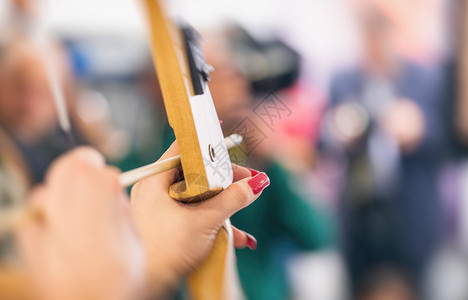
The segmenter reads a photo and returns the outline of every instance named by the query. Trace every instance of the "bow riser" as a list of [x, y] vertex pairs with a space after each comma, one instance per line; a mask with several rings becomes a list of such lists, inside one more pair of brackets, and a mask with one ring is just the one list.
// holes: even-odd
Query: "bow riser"
[[[214, 105], [207, 84], [208, 70], [196, 41], [196, 36], [190, 28], [178, 29], [166, 18], [161, 9], [159, 1], [154, 0], [143, 0], [145, 8], [148, 14], [152, 52], [164, 100], [169, 122], [174, 131], [179, 148], [185, 180], [171, 185], [170, 194], [175, 199], [187, 202], [206, 199], [220, 192], [232, 183], [233, 176], [231, 164]], [[193, 300], [215, 300], [242, 299], [236, 270], [234, 264], [234, 254], [231, 225], [228, 219], [219, 231], [210, 254], [200, 267], [190, 274], [188, 278], [188, 287], [190, 295]]]

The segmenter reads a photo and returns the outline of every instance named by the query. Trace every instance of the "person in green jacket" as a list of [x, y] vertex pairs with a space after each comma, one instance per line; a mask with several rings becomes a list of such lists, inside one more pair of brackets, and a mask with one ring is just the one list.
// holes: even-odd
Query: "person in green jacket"
[[249, 207], [235, 214], [231, 219], [233, 225], [242, 229], [255, 237], [257, 241], [255, 252], [248, 249], [237, 250], [238, 266], [241, 283], [247, 300], [283, 300], [292, 298], [286, 270], [287, 259], [302, 251], [313, 251], [333, 247], [336, 239], [334, 221], [331, 214], [317, 203], [316, 199], [308, 199], [303, 192], [298, 179], [278, 162], [272, 154], [274, 146], [269, 138], [262, 139], [267, 131], [263, 129], [263, 124], [252, 111], [259, 104], [253, 95], [251, 83], [235, 64], [233, 40], [227, 41], [223, 36], [207, 34], [205, 38], [205, 51], [207, 62], [215, 68], [211, 75], [210, 89], [226, 137], [235, 132], [244, 136], [244, 148], [231, 154], [231, 160], [253, 169], [266, 171], [271, 181], [271, 186], [262, 195], [261, 199]]

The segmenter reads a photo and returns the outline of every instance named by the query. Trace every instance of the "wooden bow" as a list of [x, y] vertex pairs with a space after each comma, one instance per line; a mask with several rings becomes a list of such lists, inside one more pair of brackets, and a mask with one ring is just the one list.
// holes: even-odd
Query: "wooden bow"
[[[162, 92], [169, 122], [174, 131], [178, 146], [185, 180], [171, 185], [170, 194], [176, 200], [187, 202], [204, 200], [217, 194], [232, 183], [232, 167], [226, 147], [223, 141], [223, 135], [208, 86], [209, 70], [197, 41], [197, 33], [189, 26], [176, 27], [165, 15], [158, 0], [143, 0], [149, 22], [149, 28], [152, 53]], [[215, 300], [242, 299], [235, 266], [231, 224], [228, 219], [217, 235], [212, 251], [204, 263], [188, 277], [188, 289], [192, 300]]]

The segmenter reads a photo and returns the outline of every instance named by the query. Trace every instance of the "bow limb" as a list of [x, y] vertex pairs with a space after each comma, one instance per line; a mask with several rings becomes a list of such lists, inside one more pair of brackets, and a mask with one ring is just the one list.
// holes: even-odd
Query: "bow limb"
[[[178, 144], [185, 180], [171, 185], [170, 194], [174, 199], [185, 202], [201, 201], [214, 196], [232, 183], [232, 171], [231, 164], [214, 105], [208, 87], [208, 70], [197, 42], [197, 34], [189, 27], [178, 28], [168, 20], [164, 14], [159, 1], [153, 0], [142, 0], [148, 19], [151, 46], [153, 58], [158, 76], [169, 122], [174, 131]], [[228, 219], [217, 234], [212, 250], [207, 258], [188, 278], [188, 289], [192, 300], [237, 300], [243, 298], [238, 282], [237, 272], [235, 266], [232, 229]]]

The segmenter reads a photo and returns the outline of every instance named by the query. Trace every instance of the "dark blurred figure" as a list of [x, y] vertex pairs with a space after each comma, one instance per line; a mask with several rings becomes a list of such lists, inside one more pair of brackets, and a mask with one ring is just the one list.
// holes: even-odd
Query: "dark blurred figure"
[[[291, 292], [287, 277], [286, 266], [287, 259], [300, 251], [312, 251], [334, 246], [334, 227], [330, 217], [319, 205], [312, 204], [310, 199], [304, 197], [298, 180], [273, 157], [275, 147], [269, 134], [274, 134], [253, 110], [264, 104], [265, 108], [275, 106], [274, 97], [264, 98], [265, 93], [274, 86], [279, 89], [289, 86], [294, 82], [298, 72], [298, 63], [294, 64], [295, 59], [287, 59], [298, 56], [279, 41], [266, 43], [261, 46], [242, 28], [234, 26], [220, 32], [205, 35], [207, 62], [213, 66], [215, 70], [211, 75], [211, 91], [219, 117], [223, 122], [222, 126], [225, 134], [236, 132], [244, 136], [245, 148], [231, 157], [234, 163], [243, 155], [247, 158], [242, 164], [257, 169], [265, 170], [273, 183], [271, 189], [263, 194], [261, 201], [241, 211], [232, 217], [232, 223], [236, 226], [240, 226], [256, 237], [259, 246], [255, 251], [245, 250], [237, 251], [239, 273], [244, 291], [248, 300], [282, 300], [291, 298]], [[263, 69], [254, 68], [253, 63], [248, 64], [248, 71], [243, 66], [242, 60], [250, 61], [255, 62], [264, 61]], [[282, 59], [293, 64], [280, 69], [274, 66]], [[255, 90], [262, 96], [256, 99], [251, 90]], [[272, 62], [269, 57], [275, 52]]]
[[[342, 200], [344, 246], [354, 292], [358, 291], [364, 279], [369, 273], [383, 265], [391, 265], [408, 273], [414, 289], [418, 290], [427, 263], [441, 242], [443, 234], [443, 217], [437, 184], [440, 160], [444, 147], [444, 136], [442, 128], [442, 112], [443, 104], [440, 97], [441, 81], [435, 73], [397, 56], [392, 43], [392, 24], [380, 10], [372, 6], [366, 6], [361, 11], [364, 46], [364, 59], [360, 67], [339, 74], [331, 81], [329, 107], [325, 122], [325, 144], [329, 146], [328, 150], [335, 153], [347, 162], [348, 166]], [[385, 299], [412, 299], [394, 297]]]

